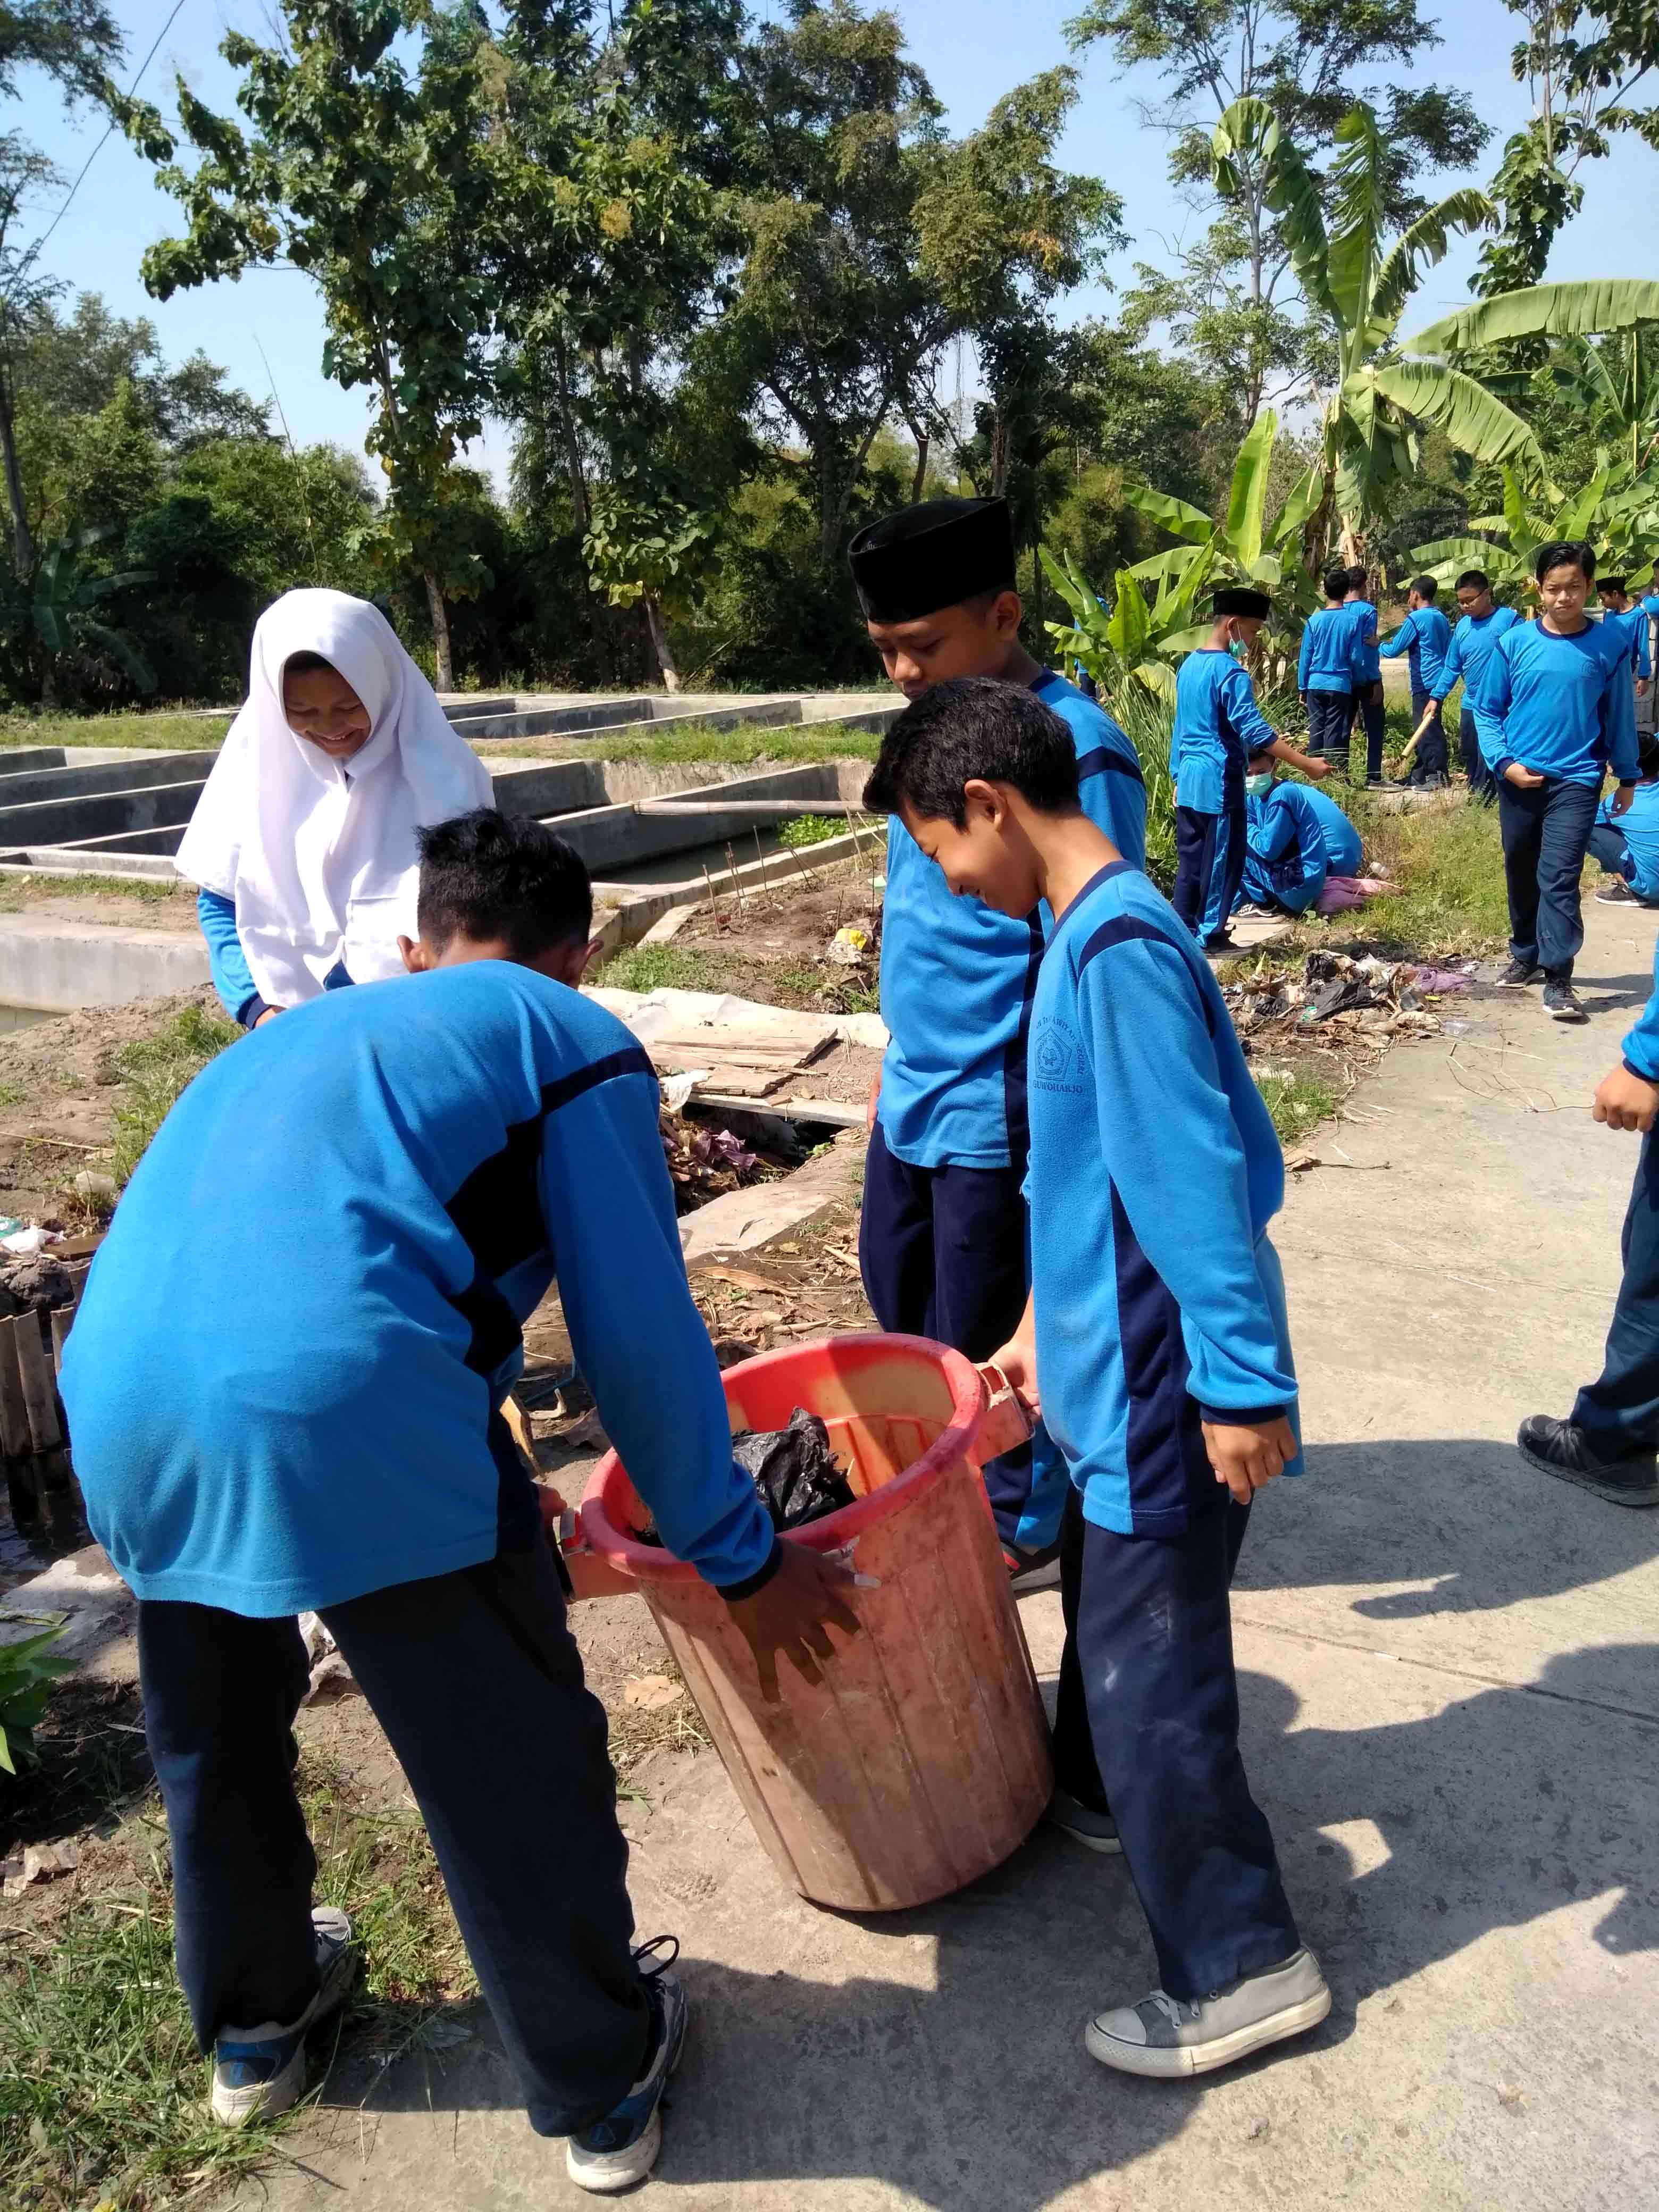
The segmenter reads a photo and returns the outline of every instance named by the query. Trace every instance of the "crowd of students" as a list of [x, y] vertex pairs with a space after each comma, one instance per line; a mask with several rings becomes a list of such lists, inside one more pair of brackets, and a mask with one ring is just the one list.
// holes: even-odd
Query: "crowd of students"
[[[306, 2033], [345, 1993], [354, 1954], [343, 1915], [311, 1904], [315, 1865], [294, 1788], [291, 1726], [307, 1676], [295, 1614], [320, 1612], [383, 1724], [415, 1794], [534, 2128], [565, 2137], [570, 2177], [606, 2193], [651, 2171], [689, 2002], [663, 1947], [635, 1944], [601, 1707], [586, 1692], [532, 1483], [501, 1417], [527, 1317], [556, 1279], [576, 1358], [663, 1539], [725, 1595], [764, 1685], [782, 1653], [814, 1680], [859, 1624], [849, 1571], [777, 1537], [732, 1456], [719, 1373], [682, 1264], [650, 1061], [621, 1024], [576, 991], [591, 949], [586, 872], [547, 828], [489, 811], [488, 778], [380, 617], [337, 593], [306, 591], [278, 601], [255, 630], [249, 692], [182, 846], [225, 1004], [252, 1036], [210, 1065], [165, 1121], [125, 1192], [87, 1288], [61, 1379], [92, 1527], [137, 1594], [146, 1726], [173, 1836], [179, 1966], [223, 2121], [283, 2109], [303, 2087]], [[1309, 750], [1272, 729], [1241, 660], [1270, 611], [1259, 591], [1218, 591], [1209, 640], [1179, 670], [1172, 750], [1179, 868], [1170, 902], [1146, 877], [1146, 791], [1134, 745], [1106, 711], [1026, 652], [1006, 503], [947, 499], [912, 506], [854, 538], [851, 576], [876, 651], [908, 702], [884, 740], [865, 801], [890, 820], [880, 988], [890, 1040], [873, 1096], [860, 1260], [877, 1322], [997, 1359], [1037, 1417], [1033, 1445], [987, 1469], [988, 1493], [1015, 1589], [1058, 1578], [1065, 1624], [1049, 1818], [1089, 1850], [1123, 1857], [1152, 1933], [1159, 1987], [1090, 2018], [1086, 2047], [1109, 2067], [1169, 2079], [1218, 2067], [1322, 2021], [1331, 1995], [1300, 1934], [1240, 1757], [1228, 1589], [1257, 1491], [1301, 1466], [1296, 1376], [1271, 1220], [1283, 1201], [1283, 1158], [1207, 959], [1245, 894], [1298, 911], [1361, 864], [1358, 834], [1318, 782], [1347, 763], [1355, 717], [1376, 714], [1380, 653], [1410, 656], [1421, 781], [1446, 775], [1438, 710], [1459, 676], [1499, 807], [1516, 934], [1507, 981], [1571, 991], [1577, 867], [1591, 839], [1619, 897], [1646, 896], [1659, 829], [1637, 786], [1633, 628], [1583, 617], [1594, 563], [1583, 547], [1547, 548], [1538, 622], [1500, 621], [1484, 577], [1460, 578], [1455, 633], [1419, 582], [1405, 626], [1384, 644], [1361, 575], [1334, 570], [1302, 649]], [[1642, 1230], [1621, 1361], [1561, 1430], [1604, 1494], [1634, 1498], [1659, 1432], [1659, 1236]], [[1650, 1007], [1603, 1118], [1650, 1127], [1659, 1106], [1659, 1012]]]

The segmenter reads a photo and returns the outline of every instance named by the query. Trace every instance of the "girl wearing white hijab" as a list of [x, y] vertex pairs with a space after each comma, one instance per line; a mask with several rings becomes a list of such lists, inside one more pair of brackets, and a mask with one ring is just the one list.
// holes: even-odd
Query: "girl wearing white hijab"
[[253, 632], [248, 694], [210, 774], [177, 854], [178, 872], [201, 886], [198, 907], [216, 988], [228, 1010], [246, 1029], [337, 986], [403, 974], [398, 936], [416, 937], [416, 830], [492, 804], [492, 781], [482, 762], [452, 729], [432, 689], [376, 607], [333, 590], [291, 591], [264, 611]]

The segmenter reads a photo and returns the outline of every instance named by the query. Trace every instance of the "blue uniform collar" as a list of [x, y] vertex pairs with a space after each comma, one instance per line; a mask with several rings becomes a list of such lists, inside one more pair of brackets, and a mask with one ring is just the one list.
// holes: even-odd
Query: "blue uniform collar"
[[1128, 861], [1121, 860], [1105, 865], [1092, 876], [1079, 890], [1066, 908], [1055, 916], [1054, 927], [1055, 933], [1072, 913], [1079, 908], [1102, 884], [1116, 876], [1127, 872], [1135, 872]]

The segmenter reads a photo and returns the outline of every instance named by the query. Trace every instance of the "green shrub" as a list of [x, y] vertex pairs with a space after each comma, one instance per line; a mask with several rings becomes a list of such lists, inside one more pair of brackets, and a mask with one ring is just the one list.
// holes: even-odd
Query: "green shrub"
[[0, 1646], [0, 1769], [15, 1776], [20, 1758], [27, 1764], [33, 1759], [33, 1733], [43, 1717], [53, 1679], [68, 1669], [73, 1662], [47, 1649], [62, 1632], [62, 1622], [33, 1637]]
[[822, 843], [845, 833], [845, 823], [823, 816], [808, 814], [781, 823], [778, 831], [779, 842], [786, 848], [798, 848]]

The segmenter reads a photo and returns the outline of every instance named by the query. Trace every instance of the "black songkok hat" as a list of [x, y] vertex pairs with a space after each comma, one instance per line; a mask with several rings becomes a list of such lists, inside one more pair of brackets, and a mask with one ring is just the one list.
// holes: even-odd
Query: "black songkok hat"
[[1015, 559], [1010, 510], [1006, 500], [948, 497], [914, 504], [861, 529], [853, 538], [848, 555], [855, 588], [866, 621], [907, 623], [988, 592], [1015, 588]]
[[1596, 582], [1598, 589], [1606, 588], [1622, 593], [1626, 590], [1627, 577], [1623, 574], [1605, 574], [1598, 576]]
[[1225, 587], [1216, 592], [1212, 603], [1212, 613], [1215, 620], [1228, 616], [1265, 618], [1270, 611], [1271, 601], [1267, 593], [1249, 587]]

